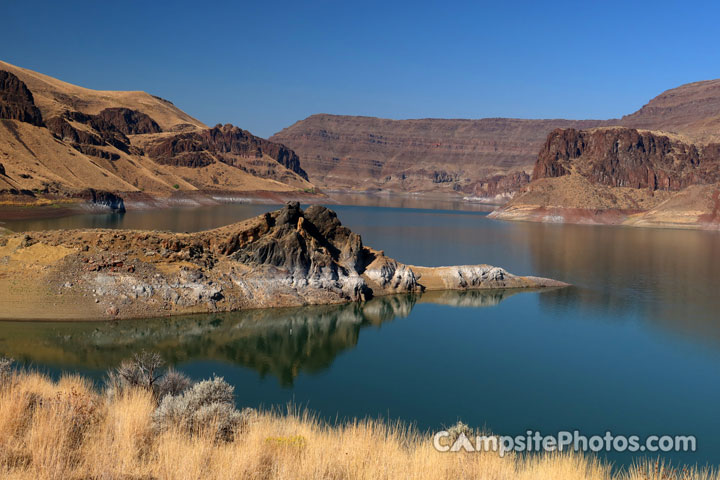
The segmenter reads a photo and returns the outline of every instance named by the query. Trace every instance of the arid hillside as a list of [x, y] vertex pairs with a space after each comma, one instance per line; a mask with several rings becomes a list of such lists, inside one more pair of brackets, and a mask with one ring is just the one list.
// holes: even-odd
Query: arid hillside
[[225, 196], [237, 193], [262, 195], [287, 194], [313, 189], [297, 155], [285, 146], [262, 139], [231, 124], [210, 128], [180, 110], [168, 101], [143, 92], [96, 91], [69, 84], [41, 74], [0, 62], [0, 197], [6, 203], [35, 203], [40, 200], [87, 199], [89, 189], [110, 192], [128, 198], [181, 197], [185, 195]]
[[688, 142], [706, 144], [720, 141], [720, 79], [687, 84], [664, 92], [653, 99], [639, 110], [633, 114], [623, 117], [620, 122], [623, 126], [668, 132], [683, 135]]

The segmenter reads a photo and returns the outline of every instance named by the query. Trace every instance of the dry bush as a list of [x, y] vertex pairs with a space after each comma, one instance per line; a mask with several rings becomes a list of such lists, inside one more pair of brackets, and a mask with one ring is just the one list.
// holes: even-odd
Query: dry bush
[[14, 370], [14, 359], [5, 357], [0, 357], [0, 388], [9, 383], [13, 376]]
[[167, 395], [163, 399], [153, 415], [153, 422], [156, 429], [160, 432], [175, 428], [194, 435], [207, 428], [215, 429], [215, 439], [226, 441], [231, 441], [234, 437], [236, 432], [243, 423], [244, 415], [235, 408], [234, 395], [234, 388], [218, 376], [213, 379], [199, 382], [180, 395]]
[[134, 355], [132, 359], [123, 361], [118, 367], [109, 371], [107, 375], [106, 388], [107, 393], [110, 398], [117, 395], [122, 395], [129, 390], [142, 389], [152, 392], [158, 403], [165, 395], [179, 395], [192, 385], [190, 379], [183, 374], [171, 368], [163, 372], [164, 361], [159, 354], [144, 351]]

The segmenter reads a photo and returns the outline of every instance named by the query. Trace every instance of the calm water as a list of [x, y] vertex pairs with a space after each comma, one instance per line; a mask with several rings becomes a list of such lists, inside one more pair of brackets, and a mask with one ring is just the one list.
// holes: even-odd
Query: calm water
[[[363, 235], [364, 242], [406, 263], [429, 265], [488, 263], [502, 266], [513, 272], [552, 277], [572, 283], [575, 287], [541, 293], [477, 292], [433, 294], [380, 298], [366, 304], [257, 311], [116, 323], [0, 323], [0, 351], [50, 372], [79, 371], [99, 379], [107, 368], [141, 349], [160, 351], [168, 361], [197, 379], [217, 373], [236, 385], [239, 403], [250, 406], [303, 405], [327, 418], [362, 416], [398, 418], [415, 422], [422, 429], [435, 429], [461, 420], [503, 434], [521, 434], [532, 428], [548, 434], [577, 428], [584, 434], [696, 434], [699, 450], [693, 454], [671, 454], [672, 460], [720, 465], [720, 289], [720, 234], [705, 232], [510, 223], [489, 220], [483, 212], [452, 210], [459, 205], [432, 205], [440, 210], [334, 206], [344, 224]], [[98, 227], [149, 228], [191, 231], [230, 223], [272, 209], [267, 206], [238, 205], [195, 209], [129, 213], [123, 216], [95, 215], [6, 223], [12, 229]], [[632, 458], [614, 454], [610, 459], [625, 465]]]

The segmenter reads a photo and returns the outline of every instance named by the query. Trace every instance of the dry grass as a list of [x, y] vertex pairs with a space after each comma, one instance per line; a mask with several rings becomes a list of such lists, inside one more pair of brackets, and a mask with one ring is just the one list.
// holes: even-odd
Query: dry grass
[[457, 478], [558, 480], [571, 479], [718, 479], [715, 473], [665, 470], [647, 464], [613, 476], [608, 465], [577, 455], [550, 455], [500, 458], [494, 454], [440, 453], [434, 450], [429, 437], [399, 424], [393, 425], [375, 421], [355, 421], [336, 427], [327, 426], [302, 413], [259, 413], [232, 442], [217, 442], [211, 428], [194, 436], [173, 429], [157, 434], [152, 425], [152, 415], [157, 403], [150, 392], [131, 390], [112, 397], [99, 394], [81, 377], [65, 377], [56, 383], [36, 373], [19, 373], [0, 386], [0, 479], [305, 479], [418, 479]]

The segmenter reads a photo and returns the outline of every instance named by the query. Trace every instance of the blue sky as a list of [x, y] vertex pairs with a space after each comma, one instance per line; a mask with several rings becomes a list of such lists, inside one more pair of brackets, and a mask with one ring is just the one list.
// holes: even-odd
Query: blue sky
[[663, 90], [688, 82], [720, 77], [720, 5], [714, 2], [612, 1], [522, 2], [325, 1], [201, 2], [136, 2], [7, 0], [3, 5], [0, 59], [93, 89], [142, 90], [164, 97], [207, 124], [232, 123], [265, 137], [315, 112], [398, 118], [476, 118], [504, 116], [526, 118], [613, 118], [634, 111]]

